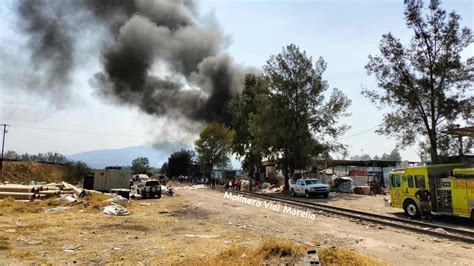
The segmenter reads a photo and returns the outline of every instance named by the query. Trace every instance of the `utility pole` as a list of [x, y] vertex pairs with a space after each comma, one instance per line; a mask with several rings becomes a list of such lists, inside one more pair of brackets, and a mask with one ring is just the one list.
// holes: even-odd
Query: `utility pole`
[[3, 130], [2, 147], [1, 153], [0, 166], [0, 181], [3, 182], [3, 166], [4, 156], [5, 138], [7, 131], [8, 124], [1, 124], [2, 127], [3, 125]]

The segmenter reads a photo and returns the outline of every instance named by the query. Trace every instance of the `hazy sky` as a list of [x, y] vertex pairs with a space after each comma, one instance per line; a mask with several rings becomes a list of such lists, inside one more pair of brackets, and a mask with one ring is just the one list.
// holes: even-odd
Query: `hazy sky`
[[[339, 140], [349, 146], [350, 155], [367, 153], [373, 156], [388, 152], [395, 147], [395, 140], [373, 133], [375, 127], [381, 122], [383, 111], [379, 110], [359, 93], [363, 87], [373, 88], [375, 84], [374, 78], [367, 75], [364, 68], [369, 54], [376, 54], [381, 35], [390, 32], [405, 42], [410, 38], [410, 32], [406, 29], [403, 18], [403, 1], [372, 1], [198, 1], [200, 14], [205, 15], [213, 14], [217, 19], [223, 32], [229, 37], [230, 42], [227, 50], [234, 60], [242, 65], [260, 68], [271, 55], [279, 53], [284, 46], [293, 42], [315, 59], [322, 56], [329, 65], [324, 76], [331, 88], [338, 87], [353, 101], [350, 108], [351, 116], [342, 120], [353, 127]], [[0, 71], [0, 123], [12, 124], [6, 139], [6, 149], [32, 153], [54, 151], [70, 154], [97, 149], [144, 145], [165, 140], [191, 145], [197, 135], [181, 129], [182, 125], [171, 119], [152, 117], [133, 108], [118, 106], [97, 97], [89, 83], [92, 75], [100, 70], [100, 31], [93, 29], [81, 33], [72, 85], [73, 96], [61, 106], [53, 104], [48, 99], [51, 95], [36, 91], [25, 91], [24, 73], [28, 71], [29, 55], [25, 47], [27, 38], [18, 31], [14, 8], [16, 1], [2, 1], [0, 9], [0, 56], [1, 60]], [[444, 1], [443, 6], [449, 10], [454, 10], [463, 17], [462, 24], [473, 29], [473, 1]], [[417, 160], [416, 147], [407, 147], [401, 151], [403, 159]], [[472, 44], [464, 53], [465, 57], [474, 55]], [[85, 134], [89, 132], [106, 134]], [[65, 129], [59, 131], [45, 129]]]

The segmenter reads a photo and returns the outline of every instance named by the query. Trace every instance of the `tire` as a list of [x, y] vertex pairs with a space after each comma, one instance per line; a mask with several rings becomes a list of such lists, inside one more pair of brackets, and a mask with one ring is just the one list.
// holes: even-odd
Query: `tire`
[[417, 218], [420, 216], [420, 212], [418, 207], [416, 203], [412, 200], [409, 200], [404, 203], [403, 208], [405, 212], [406, 215], [411, 218]]
[[323, 196], [324, 198], [328, 198], [329, 194], [330, 193], [324, 193]]
[[156, 194], [156, 195], [158, 199], [160, 199], [162, 195], [161, 191]]
[[305, 190], [305, 196], [306, 198], [310, 198], [310, 194], [308, 190]]
[[296, 193], [295, 193], [294, 189], [291, 189], [291, 195], [292, 197], [296, 197]]

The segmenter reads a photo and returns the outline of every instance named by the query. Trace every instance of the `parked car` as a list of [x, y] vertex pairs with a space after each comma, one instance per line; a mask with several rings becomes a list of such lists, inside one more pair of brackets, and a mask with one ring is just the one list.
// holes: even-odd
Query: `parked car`
[[161, 198], [162, 191], [161, 189], [161, 185], [159, 181], [160, 180], [141, 180], [143, 181], [136, 182], [134, 186], [135, 192], [135, 193], [141, 195], [143, 199], [144, 198], [152, 198], [156, 197]]
[[323, 195], [325, 199], [326, 198], [328, 197], [329, 193], [329, 186], [320, 182], [320, 180], [316, 179], [298, 179], [295, 184], [290, 184], [290, 191], [292, 196], [303, 195], [308, 198], [315, 195]]

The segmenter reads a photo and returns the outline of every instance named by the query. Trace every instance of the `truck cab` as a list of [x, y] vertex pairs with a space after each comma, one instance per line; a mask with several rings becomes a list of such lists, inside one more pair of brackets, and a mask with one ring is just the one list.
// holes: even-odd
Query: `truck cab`
[[419, 201], [415, 196], [415, 194], [423, 184], [430, 193], [430, 203], [433, 213], [456, 216], [469, 217], [473, 217], [474, 199], [474, 168], [461, 168], [465, 166], [461, 164], [446, 164], [442, 165], [435, 165], [408, 167], [404, 169], [396, 169], [390, 173], [390, 195], [392, 207], [403, 208], [407, 216], [412, 217], [419, 217]]

